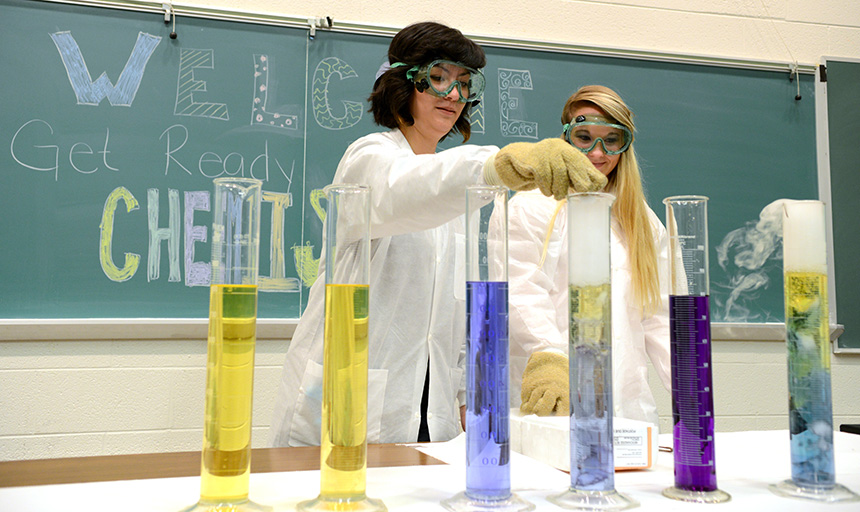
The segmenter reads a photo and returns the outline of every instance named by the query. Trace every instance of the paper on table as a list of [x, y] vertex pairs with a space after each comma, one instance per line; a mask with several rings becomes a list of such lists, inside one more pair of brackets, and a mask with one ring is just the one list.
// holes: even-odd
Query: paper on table
[[[561, 491], [570, 486], [570, 475], [558, 470], [549, 465], [511, 450], [511, 487], [513, 492], [529, 490], [556, 490]], [[465, 475], [466, 453], [465, 432], [448, 442], [409, 445], [430, 456], [451, 465], [452, 470], [462, 477], [459, 482], [461, 492], [465, 487]]]

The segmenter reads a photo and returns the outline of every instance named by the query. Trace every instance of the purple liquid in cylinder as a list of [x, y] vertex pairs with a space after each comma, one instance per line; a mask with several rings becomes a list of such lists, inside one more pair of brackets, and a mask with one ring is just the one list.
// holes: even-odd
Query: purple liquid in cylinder
[[470, 498], [485, 500], [502, 500], [510, 497], [510, 465], [508, 379], [508, 282], [468, 282], [466, 284], [467, 292], [467, 348], [466, 375], [467, 381], [466, 442], [467, 450], [466, 493]]
[[673, 416], [674, 468], [676, 487], [683, 490], [705, 492], [717, 490], [714, 449], [714, 426], [709, 308], [709, 296], [670, 296], [670, 336]]

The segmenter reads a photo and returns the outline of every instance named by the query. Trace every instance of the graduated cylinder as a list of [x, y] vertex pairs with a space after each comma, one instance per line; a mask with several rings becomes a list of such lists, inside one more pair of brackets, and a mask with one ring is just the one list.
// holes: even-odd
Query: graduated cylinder
[[256, 330], [261, 181], [241, 178], [220, 178], [213, 181], [215, 186], [213, 215], [210, 302], [205, 407], [205, 419], [202, 458], [200, 502], [189, 510], [261, 510], [259, 506], [248, 500], [250, 469], [253, 383]]
[[569, 326], [570, 442], [570, 488], [558, 496], [550, 496], [549, 501], [564, 508], [590, 510], [622, 510], [638, 506], [638, 502], [615, 490], [614, 479], [613, 404], [611, 310], [611, 260], [610, 256], [611, 208], [615, 199], [613, 195], [602, 193], [569, 194], [567, 201], [569, 300], [570, 321]]
[[370, 187], [344, 184], [327, 186], [324, 190], [327, 200], [325, 262], [325, 308], [321, 434], [320, 494], [316, 499], [300, 503], [298, 510], [386, 510], [383, 503], [366, 497], [367, 409], [368, 355], [369, 345], [370, 203]]
[[[453, 512], [499, 511], [507, 512], [532, 510], [534, 506], [511, 493], [508, 357], [507, 190], [502, 187], [474, 185], [466, 188], [466, 334], [466, 490], [440, 503]], [[491, 222], [492, 217], [498, 218], [497, 222]]]
[[730, 496], [717, 488], [714, 435], [714, 415], [709, 302], [709, 273], [707, 196], [673, 196], [665, 199], [670, 258], [670, 285], [669, 293], [674, 463], [674, 486], [662, 491], [665, 496], [678, 500], [705, 503], [716, 503], [730, 500]]
[[785, 312], [788, 372], [791, 479], [771, 486], [772, 491], [783, 496], [828, 501], [853, 501], [860, 498], [848, 489], [836, 483], [833, 441], [827, 265], [825, 233], [825, 207], [821, 201], [786, 201], [784, 205], [783, 236]]

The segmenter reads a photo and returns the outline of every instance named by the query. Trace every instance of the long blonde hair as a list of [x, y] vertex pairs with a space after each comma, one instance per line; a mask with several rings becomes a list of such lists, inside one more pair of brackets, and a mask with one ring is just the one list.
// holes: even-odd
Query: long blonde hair
[[[616, 168], [608, 176], [608, 184], [604, 190], [617, 195], [612, 210], [626, 241], [628, 256], [631, 265], [634, 296], [646, 313], [655, 311], [661, 304], [661, 298], [655, 245], [641, 178], [633, 144], [623, 153]], [[561, 120], [563, 124], [569, 123], [573, 117], [574, 111], [585, 103], [590, 104], [604, 111], [612, 121], [625, 126], [635, 133], [633, 114], [618, 94], [607, 87], [596, 85], [589, 85], [581, 88], [568, 99], [564, 107]]]

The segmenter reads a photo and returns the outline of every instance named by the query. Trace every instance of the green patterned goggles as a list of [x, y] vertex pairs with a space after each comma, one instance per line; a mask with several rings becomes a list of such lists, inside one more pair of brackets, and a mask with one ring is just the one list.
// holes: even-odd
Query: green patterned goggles
[[422, 93], [425, 89], [439, 97], [447, 97], [456, 87], [459, 97], [457, 101], [463, 103], [477, 101], [481, 96], [485, 88], [485, 77], [480, 71], [458, 62], [447, 60], [436, 60], [425, 66], [413, 66], [407, 73], [407, 78], [413, 81], [417, 90]]
[[603, 151], [606, 155], [616, 155], [625, 152], [633, 141], [633, 135], [627, 127], [619, 124], [612, 123], [602, 116], [590, 115], [580, 115], [575, 118], [573, 123], [564, 124], [564, 136], [567, 141], [582, 152], [586, 154], [594, 150], [598, 142], [602, 145]]

